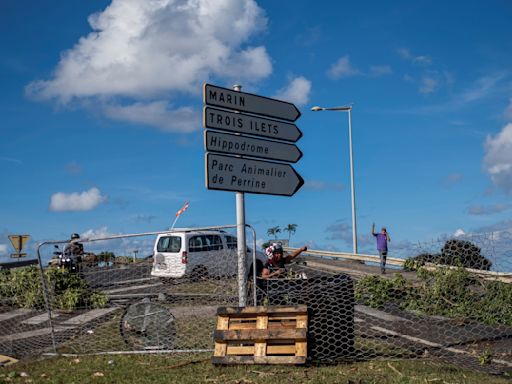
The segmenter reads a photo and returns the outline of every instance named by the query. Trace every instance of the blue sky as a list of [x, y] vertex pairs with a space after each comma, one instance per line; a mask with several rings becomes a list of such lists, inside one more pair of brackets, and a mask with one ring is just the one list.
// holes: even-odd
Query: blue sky
[[[360, 252], [375, 253], [370, 231], [372, 222], [388, 228], [392, 238], [391, 255], [403, 256], [411, 253], [412, 245], [455, 234], [508, 233], [512, 228], [512, 41], [510, 33], [512, 6], [509, 1], [470, 2], [410, 1], [315, 2], [305, 1], [178, 0], [141, 1], [127, 0], [49, 1], [44, 2], [3, 0], [0, 5], [0, 178], [0, 258], [8, 258], [12, 250], [6, 235], [20, 233], [31, 234], [31, 249], [40, 241], [66, 238], [75, 231], [87, 237], [166, 230], [185, 201], [190, 201], [190, 208], [180, 217], [177, 226], [206, 226], [236, 223], [235, 193], [205, 189], [202, 113], [202, 84], [206, 82], [229, 88], [238, 82], [244, 91], [294, 102], [303, 113], [297, 124], [304, 134], [297, 144], [305, 156], [294, 166], [306, 183], [293, 197], [246, 194], [246, 220], [256, 228], [259, 241], [265, 239], [268, 227], [298, 224], [291, 245], [307, 244], [316, 249], [351, 251], [352, 245], [347, 113], [343, 112], [310, 112], [312, 105], [331, 107], [353, 103], [352, 119], [357, 217]], [[510, 250], [500, 262], [501, 269], [511, 269]]]

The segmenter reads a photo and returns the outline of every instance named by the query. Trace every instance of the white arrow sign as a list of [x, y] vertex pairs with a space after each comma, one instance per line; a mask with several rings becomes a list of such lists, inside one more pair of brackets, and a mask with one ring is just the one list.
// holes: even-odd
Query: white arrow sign
[[259, 136], [271, 139], [283, 140], [292, 142], [296, 142], [302, 137], [302, 133], [296, 125], [292, 123], [288, 123], [269, 119], [263, 117], [253, 116], [241, 113], [227, 111], [210, 107], [205, 107], [203, 113], [203, 124], [205, 128], [209, 128]]
[[252, 193], [291, 196], [305, 183], [302, 177], [289, 165], [227, 156], [210, 153], [206, 153], [205, 165], [206, 167], [206, 185], [208, 189], [223, 190]]
[[204, 84], [203, 93], [204, 103], [206, 104], [239, 111], [252, 113], [281, 119], [290, 121], [294, 121], [299, 118], [301, 114], [294, 104], [253, 94], [243, 92], [239, 92], [225, 88], [220, 87], [209, 84]]
[[205, 147], [206, 151], [254, 157], [295, 163], [301, 158], [303, 154], [295, 145], [291, 144], [265, 140], [239, 135], [228, 134], [207, 130], [205, 133]]

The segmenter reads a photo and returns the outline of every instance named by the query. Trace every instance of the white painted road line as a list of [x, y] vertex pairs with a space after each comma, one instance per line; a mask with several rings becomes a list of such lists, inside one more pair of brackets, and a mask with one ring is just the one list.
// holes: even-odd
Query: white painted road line
[[156, 277], [148, 277], [146, 278], [142, 278], [129, 280], [125, 280], [113, 282], [111, 282], [111, 285], [122, 285], [135, 283], [139, 283], [149, 281], [157, 281], [160, 279]]
[[157, 282], [159, 283], [134, 286], [106, 290], [100, 291], [105, 294], [118, 293], [135, 290], [137, 290], [155, 287], [163, 285], [163, 283], [161, 282]]
[[76, 316], [69, 319], [59, 324], [62, 325], [74, 325], [72, 326], [82, 325], [86, 323], [106, 315], [112, 312], [119, 310], [121, 308], [115, 307], [110, 307], [112, 308], [95, 309], [87, 312], [81, 315]]
[[21, 309], [16, 309], [16, 310], [3, 313], [0, 314], [0, 321], [4, 321], [9, 320], [16, 317], [25, 315], [31, 313], [32, 311], [31, 309], [19, 308]]
[[[49, 318], [48, 313], [44, 313], [27, 319], [21, 322], [21, 324], [32, 325], [37, 325], [45, 322], [49, 320]], [[54, 312], [52, 314], [52, 319], [57, 317], [61, 314]]]
[[[0, 343], [5, 342], [11, 342], [32, 337], [42, 336], [51, 334], [51, 327], [46, 327], [48, 328], [43, 328], [36, 330], [23, 332], [4, 336], [0, 336]], [[58, 326], [54, 327], [54, 332], [59, 332], [72, 329], [75, 327], [65, 327]]]
[[358, 312], [387, 321], [405, 321], [409, 322], [412, 321], [398, 316], [392, 315], [389, 314], [363, 305], [356, 305], [355, 307], [355, 311]]

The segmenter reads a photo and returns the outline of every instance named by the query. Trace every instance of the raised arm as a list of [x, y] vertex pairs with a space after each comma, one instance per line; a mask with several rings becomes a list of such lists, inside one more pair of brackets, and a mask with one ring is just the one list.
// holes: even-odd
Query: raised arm
[[372, 223], [372, 235], [375, 236], [375, 223]]
[[303, 246], [303, 247], [296, 250], [287, 256], [285, 259], [286, 262], [289, 262], [294, 259], [294, 258], [298, 256], [303, 252], [307, 251], [307, 246]]

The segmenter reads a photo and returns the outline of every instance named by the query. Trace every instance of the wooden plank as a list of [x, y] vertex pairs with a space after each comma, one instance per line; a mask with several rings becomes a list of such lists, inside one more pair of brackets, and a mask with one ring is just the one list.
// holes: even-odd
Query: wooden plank
[[303, 341], [297, 341], [295, 344], [295, 356], [299, 356], [306, 357], [307, 355], [307, 342]]
[[[305, 341], [297, 341], [295, 344], [295, 355], [297, 356], [306, 357], [307, 355], [307, 342]], [[297, 328], [300, 329], [307, 329], [308, 320], [308, 316], [306, 315], [298, 315], [297, 318]]]
[[267, 345], [267, 356], [276, 355], [295, 355], [295, 345], [293, 342], [292, 344], [284, 345]]
[[253, 315], [277, 313], [288, 313], [292, 315], [296, 313], [307, 313], [307, 305], [298, 305], [296, 306], [266, 306], [244, 307], [219, 307], [217, 311], [217, 315]]
[[284, 328], [289, 329], [293, 329], [297, 328], [296, 323], [288, 322], [284, 323], [278, 322], [269, 322], [268, 327], [268, 329], [280, 329]]
[[[254, 355], [257, 356], [265, 356], [266, 354], [267, 349], [267, 345], [266, 341], [262, 341], [258, 340], [255, 344], [255, 350]], [[267, 329], [269, 317], [266, 315], [260, 315], [257, 317], [256, 328], [261, 330], [265, 330]]]
[[244, 330], [216, 330], [214, 333], [214, 339], [219, 341], [232, 340], [264, 340], [287, 339], [299, 339], [306, 340], [306, 329], [282, 329], [260, 330]]
[[247, 323], [243, 323], [234, 321], [230, 321], [229, 328], [230, 330], [245, 329], [255, 329], [256, 322]]
[[308, 318], [308, 316], [306, 315], [298, 315], [296, 319], [297, 327], [298, 328], [307, 328]]
[[[214, 356], [224, 356], [226, 355], [227, 347], [227, 343], [225, 342], [221, 342], [219, 341], [215, 338]], [[227, 316], [218, 316], [217, 323], [217, 329], [220, 330], [227, 330], [229, 327], [229, 317]]]
[[227, 350], [225, 355], [249, 355], [253, 356], [255, 353], [255, 347], [254, 345], [246, 346], [232, 346], [228, 344], [227, 346]]
[[294, 307], [223, 307], [217, 311], [223, 314], [218, 316], [217, 327], [214, 333], [215, 351], [212, 360], [213, 364], [304, 364], [307, 356], [307, 332], [308, 318], [306, 306], [296, 306]]
[[292, 365], [299, 364], [303, 364], [307, 361], [305, 357], [289, 356], [262, 356], [258, 357], [248, 356], [227, 356], [223, 357], [212, 357], [212, 364], [266, 364], [270, 365], [279, 364]]

